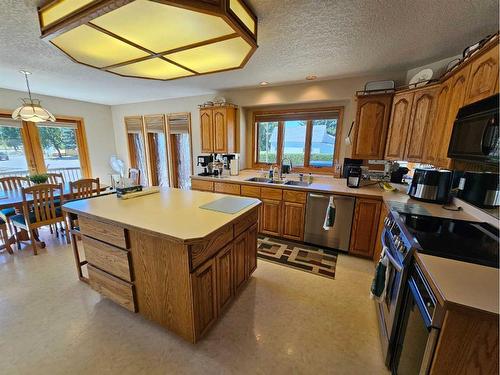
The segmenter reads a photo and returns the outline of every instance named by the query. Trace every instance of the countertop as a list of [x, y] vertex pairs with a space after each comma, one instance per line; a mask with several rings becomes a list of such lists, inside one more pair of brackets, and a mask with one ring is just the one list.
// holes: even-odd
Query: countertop
[[[104, 196], [88, 199], [69, 202], [63, 205], [64, 210], [81, 215], [103, 220], [131, 229], [141, 230], [185, 242], [203, 238], [225, 225], [236, 219], [260, 204], [259, 200], [255, 198], [253, 204], [234, 214], [224, 213], [198, 208], [202, 205], [226, 196], [222, 194], [167, 188], [161, 188], [159, 193], [147, 195], [125, 200], [118, 199], [115, 195]], [[234, 197], [238, 199], [250, 199], [239, 197]]]

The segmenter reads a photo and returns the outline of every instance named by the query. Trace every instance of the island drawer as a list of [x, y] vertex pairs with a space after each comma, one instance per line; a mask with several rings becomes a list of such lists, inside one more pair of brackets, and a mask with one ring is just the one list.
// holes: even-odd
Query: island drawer
[[190, 261], [190, 265], [191, 271], [195, 269], [209, 259], [233, 239], [233, 224], [227, 225], [221, 228], [214, 233], [209, 236], [201, 242], [190, 245], [189, 251]]
[[282, 198], [282, 189], [274, 188], [263, 188], [265, 187], [261, 188], [261, 197], [266, 199], [277, 200], [281, 200]]
[[87, 262], [115, 276], [127, 281], [132, 281], [129, 259], [129, 252], [83, 235], [82, 240], [85, 254]]
[[241, 195], [244, 196], [259, 198], [260, 198], [261, 192], [261, 188], [257, 186], [253, 186], [241, 185]]
[[240, 195], [240, 185], [236, 184], [228, 183], [215, 182], [215, 192], [230, 194], [236, 195]]
[[192, 179], [191, 182], [191, 189], [193, 190], [210, 191], [214, 191], [214, 183], [210, 181]]
[[95, 291], [112, 300], [118, 304], [133, 312], [137, 312], [134, 296], [134, 286], [131, 284], [109, 274], [89, 264], [88, 266], [89, 284]]
[[283, 197], [284, 201], [299, 203], [306, 203], [307, 198], [307, 194], [304, 192], [289, 190], [284, 190], [283, 193]]
[[129, 244], [127, 238], [125, 229], [116, 225], [111, 224], [91, 219], [80, 215], [78, 219], [80, 230], [81, 233], [89, 237], [94, 238], [99, 240], [125, 249], [129, 248]]
[[240, 219], [234, 224], [234, 235], [235, 237], [242, 233], [243, 232], [249, 227], [258, 221], [258, 209], [256, 208], [251, 211], [244, 216]]

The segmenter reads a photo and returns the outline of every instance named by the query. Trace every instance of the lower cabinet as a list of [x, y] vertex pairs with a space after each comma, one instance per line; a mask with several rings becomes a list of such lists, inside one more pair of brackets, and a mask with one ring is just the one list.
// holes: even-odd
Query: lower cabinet
[[212, 258], [199, 267], [195, 272], [191, 274], [194, 307], [195, 333], [197, 337], [201, 337], [204, 333], [216, 320], [218, 316], [217, 297], [216, 261]]
[[261, 199], [262, 203], [261, 222], [261, 232], [265, 234], [276, 236], [281, 236], [281, 226], [282, 208], [281, 201], [277, 200], [265, 199]]
[[248, 277], [252, 276], [251, 275], [257, 267], [257, 247], [258, 229], [258, 225], [254, 224], [247, 232], [247, 246], [246, 250]]
[[219, 311], [223, 311], [228, 306], [234, 295], [234, 274], [233, 270], [234, 256], [233, 245], [231, 244], [219, 252], [216, 257], [217, 286], [217, 298]]
[[247, 234], [248, 233], [244, 232], [235, 239], [233, 243], [234, 253], [234, 272], [233, 270], [234, 278], [234, 288], [237, 292], [244, 284], [247, 278], [246, 266], [247, 238]]
[[284, 218], [282, 234], [283, 237], [294, 240], [301, 241], [303, 240], [304, 228], [305, 205], [301, 203], [288, 202], [284, 201], [283, 204], [283, 212]]
[[379, 200], [360, 198], [356, 198], [356, 202], [351, 236], [349, 253], [355, 255], [372, 258], [377, 239], [378, 227], [382, 202]]

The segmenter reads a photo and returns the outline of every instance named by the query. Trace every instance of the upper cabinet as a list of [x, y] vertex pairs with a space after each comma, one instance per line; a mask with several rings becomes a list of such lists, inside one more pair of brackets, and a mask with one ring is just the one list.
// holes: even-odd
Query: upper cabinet
[[385, 152], [385, 159], [390, 160], [403, 160], [405, 151], [406, 141], [410, 124], [411, 113], [414, 96], [414, 92], [403, 92], [395, 95], [393, 101], [391, 118]]
[[499, 48], [497, 43], [496, 46], [480, 56], [470, 64], [471, 69], [467, 87], [464, 105], [470, 104], [490, 96], [498, 92], [498, 84], [497, 86], [499, 69]]
[[200, 108], [201, 151], [204, 153], [230, 153], [238, 151], [237, 142], [237, 131], [236, 108], [229, 106], [219, 107]]
[[352, 158], [363, 159], [382, 159], [384, 156], [384, 151], [386, 140], [388, 127], [393, 94], [383, 94], [379, 95], [357, 96], [357, 110], [356, 121], [354, 129], [353, 139]]

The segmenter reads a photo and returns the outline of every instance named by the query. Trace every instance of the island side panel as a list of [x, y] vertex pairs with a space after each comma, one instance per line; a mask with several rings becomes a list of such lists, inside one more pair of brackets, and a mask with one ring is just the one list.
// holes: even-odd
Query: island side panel
[[158, 323], [189, 341], [194, 342], [194, 336], [193, 313], [188, 254], [185, 244], [160, 238], [136, 231], [129, 231], [133, 270], [135, 277], [138, 309], [139, 313], [149, 319]]

